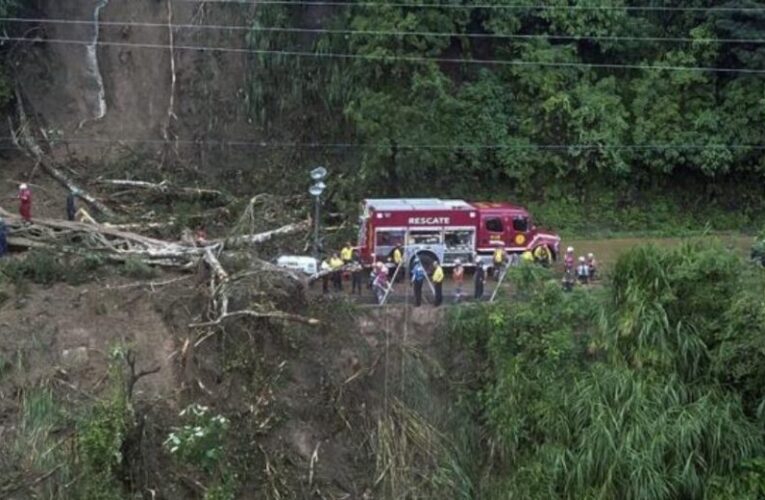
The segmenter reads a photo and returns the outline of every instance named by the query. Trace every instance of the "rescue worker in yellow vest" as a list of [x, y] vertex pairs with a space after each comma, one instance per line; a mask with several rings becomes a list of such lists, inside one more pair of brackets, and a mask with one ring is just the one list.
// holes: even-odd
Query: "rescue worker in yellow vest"
[[398, 269], [401, 266], [403, 259], [403, 251], [400, 244], [393, 249], [392, 258], [394, 266], [394, 274], [396, 268], [398, 271], [395, 281], [398, 282], [402, 279], [404, 274], [404, 269]]
[[333, 287], [335, 291], [342, 291], [342, 273], [341, 269], [343, 266], [343, 260], [335, 252], [329, 260], [329, 265], [332, 271], [332, 277]]
[[434, 286], [435, 294], [435, 299], [434, 306], [439, 307], [442, 303], [443, 294], [443, 289], [444, 273], [443, 269], [437, 260], [434, 264], [434, 269], [432, 277], [432, 282]]
[[551, 260], [551, 256], [548, 247], [545, 245], [541, 245], [534, 249], [534, 258], [537, 262], [545, 267], [549, 267]]
[[533, 264], [534, 262], [534, 256], [531, 251], [527, 250], [522, 253], [521, 258], [522, 263], [527, 264]]
[[503, 265], [504, 265], [506, 256], [504, 248], [501, 246], [497, 246], [494, 251], [493, 256], [493, 272], [495, 279], [499, 279]]
[[350, 264], [353, 258], [353, 248], [350, 242], [346, 242], [345, 246], [341, 249], [340, 256], [344, 264]]

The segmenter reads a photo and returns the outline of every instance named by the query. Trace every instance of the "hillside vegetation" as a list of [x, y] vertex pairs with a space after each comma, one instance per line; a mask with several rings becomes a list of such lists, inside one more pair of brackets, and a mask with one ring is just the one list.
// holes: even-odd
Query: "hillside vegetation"
[[[615, 1], [606, 5], [588, 0], [545, 2], [491, 2], [497, 9], [445, 1], [437, 7], [370, 5], [318, 9], [307, 5], [267, 5], [259, 10], [250, 45], [257, 50], [319, 52], [327, 57], [304, 57], [266, 53], [257, 55], [253, 71], [251, 109], [272, 137], [303, 143], [336, 144], [332, 147], [301, 147], [288, 153], [299, 164], [323, 160], [342, 172], [334, 199], [339, 203], [354, 203], [362, 194], [516, 197], [531, 203], [542, 218], [564, 229], [586, 230], [585, 219], [612, 229], [635, 226], [646, 228], [693, 227], [709, 222], [720, 228], [748, 226], [762, 214], [761, 196], [746, 185], [762, 182], [765, 135], [765, 82], [757, 71], [765, 70], [764, 15], [763, 3], [748, 0], [667, 2]], [[649, 212], [638, 224], [630, 224], [639, 213]], [[737, 214], [721, 218], [721, 212]], [[628, 213], [612, 215], [614, 209]]]
[[526, 277], [527, 285], [516, 299], [498, 306], [458, 311], [451, 334], [461, 345], [469, 347], [481, 372], [465, 378], [468, 388], [464, 402], [485, 436], [483, 445], [473, 445], [477, 465], [476, 490], [479, 498], [718, 498], [757, 499], [765, 494], [765, 440], [762, 429], [763, 407], [763, 276], [718, 245], [687, 245], [675, 249], [637, 248], [620, 258], [613, 270], [613, 281], [601, 290], [564, 294], [557, 283], [542, 275]]

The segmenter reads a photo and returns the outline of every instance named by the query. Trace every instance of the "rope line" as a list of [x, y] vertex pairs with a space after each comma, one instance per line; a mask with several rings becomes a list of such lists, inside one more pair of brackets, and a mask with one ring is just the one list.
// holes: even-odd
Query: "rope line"
[[[397, 37], [410, 36], [435, 37], [451, 37], [530, 40], [534, 39], [565, 40], [577, 41], [584, 40], [658, 42], [676, 43], [723, 43], [760, 44], [765, 43], [765, 39], [759, 38], [711, 38], [671, 37], [642, 37], [638, 36], [529, 34], [479, 33], [471, 33], [428, 31], [366, 30], [311, 28], [264, 26], [185, 24], [181, 23], [175, 24], [128, 21], [99, 21], [100, 26], [140, 27], [166, 29], [169, 27], [176, 30], [216, 30], [258, 32], [329, 34], [360, 36], [393, 36]], [[92, 25], [93, 21], [68, 19], [0, 17], [0, 23], [26, 23], [76, 25]]]
[[[285, 56], [316, 58], [327, 58], [343, 60], [362, 60], [391, 62], [398, 61], [416, 63], [443, 63], [485, 65], [493, 66], [552, 67], [616, 69], [634, 69], [664, 71], [684, 71], [730, 73], [735, 74], [765, 74], [765, 70], [757, 69], [719, 67], [631, 64], [557, 62], [489, 59], [485, 60], [438, 57], [404, 56], [393, 56], [383, 55], [275, 50], [207, 46], [203, 45], [177, 45], [142, 43], [136, 43], [105, 41], [98, 41], [97, 45], [106, 46], [159, 49], [187, 50]], [[91, 45], [92, 42], [80, 40], [32, 38], [1, 36], [0, 41], [11, 41], [23, 43], [47, 43], [77, 45]]]
[[760, 13], [765, 12], [765, 7], [696, 7], [636, 6], [617, 6], [601, 5], [595, 6], [573, 5], [531, 5], [509, 4], [453, 4], [398, 2], [377, 2], [365, 1], [351, 2], [324, 0], [313, 2], [305, 0], [176, 0], [177, 2], [219, 4], [240, 4], [256, 6], [269, 5], [296, 6], [378, 7], [428, 8], [447, 9], [478, 9], [501, 10], [535, 10], [552, 11], [556, 10], [589, 11], [617, 11], [621, 10], [629, 12], [699, 12], [708, 13], [717, 12], [740, 13]]
[[[416, 150], [420, 149], [441, 150], [474, 149], [495, 150], [629, 150], [633, 151], [656, 150], [765, 150], [765, 144], [598, 144], [495, 144], [490, 143], [426, 144], [354, 143], [290, 142], [284, 142], [220, 140], [177, 140], [169, 142], [182, 146], [207, 146], [241, 148], [295, 148], [316, 149], [320, 148], [333, 149], [387, 149], [395, 147], [400, 150]], [[160, 139], [121, 139], [73, 138], [71, 139], [59, 139], [53, 144], [94, 144], [135, 145], [166, 145], [168, 141]], [[17, 149], [10, 137], [0, 137], [0, 149]]]

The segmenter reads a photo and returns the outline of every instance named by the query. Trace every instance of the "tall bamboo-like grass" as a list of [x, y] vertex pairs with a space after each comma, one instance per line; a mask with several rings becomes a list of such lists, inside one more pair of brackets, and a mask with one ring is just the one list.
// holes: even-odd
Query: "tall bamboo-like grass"
[[18, 469], [28, 474], [43, 475], [50, 475], [49, 479], [35, 486], [33, 490], [27, 491], [23, 488], [15, 491], [16, 494], [31, 495], [35, 498], [58, 499], [70, 498], [62, 486], [71, 480], [71, 463], [65, 453], [65, 438], [56, 435], [56, 431], [64, 424], [66, 416], [62, 407], [55, 399], [51, 388], [43, 386], [25, 390], [22, 395], [19, 424], [7, 448], [3, 446], [2, 449], [11, 453], [9, 458], [15, 459]]
[[411, 410], [397, 398], [392, 403], [390, 412], [378, 420], [374, 449], [376, 457], [376, 484], [384, 499], [436, 498], [443, 495], [456, 499], [469, 499], [474, 497], [470, 479], [462, 469], [455, 455], [455, 451], [450, 440], [433, 426], [421, 415]]
[[614, 267], [612, 289], [612, 308], [610, 324], [604, 330], [609, 338], [605, 341], [613, 354], [623, 358], [636, 368], [654, 368], [659, 371], [674, 370], [687, 380], [692, 380], [705, 373], [710, 362], [709, 347], [718, 333], [725, 325], [724, 317], [740, 285], [741, 265], [737, 258], [717, 243], [699, 244], [683, 244], [675, 250], [662, 250], [652, 246], [639, 247], [621, 257]]
[[465, 312], [455, 328], [468, 344], [485, 353], [488, 372], [478, 401], [489, 432], [486, 442], [498, 447], [480, 490], [480, 498], [553, 498], [646, 499], [703, 498], [712, 487], [718, 498], [758, 498], [756, 491], [765, 491], [765, 446], [763, 428], [751, 406], [765, 407], [765, 354], [765, 285], [760, 284], [750, 290], [751, 273], [739, 259], [716, 243], [686, 244], [674, 249], [635, 248], [618, 260], [602, 294], [563, 294], [548, 286], [535, 286], [512, 304], [481, 310], [476, 318]]
[[22, 399], [20, 423], [14, 444], [15, 453], [20, 458], [26, 469], [31, 470], [45, 470], [56, 465], [55, 455], [51, 453], [55, 443], [52, 433], [61, 420], [61, 410], [59, 406], [54, 400], [52, 392], [50, 388], [41, 387], [25, 391]]
[[471, 474], [476, 467], [471, 462], [474, 449], [471, 435], [461, 419], [444, 406], [445, 400], [440, 392], [446, 373], [438, 360], [423, 350], [410, 344], [405, 344], [399, 350], [396, 365], [389, 373], [390, 396], [384, 414], [379, 418], [371, 440], [373, 452], [376, 458], [375, 493], [384, 499], [439, 498], [470, 499], [475, 498], [475, 491]]
[[571, 473], [564, 479], [562, 493], [566, 496], [575, 496], [581, 492], [599, 489], [601, 498], [698, 498], [703, 496], [706, 476], [710, 470], [722, 474], [730, 474], [738, 464], [763, 450], [760, 430], [745, 418], [738, 400], [713, 389], [692, 389], [675, 377], [664, 379], [637, 377], [627, 368], [599, 367], [588, 376], [579, 381], [565, 410], [572, 427], [577, 430], [577, 440], [567, 449], [566, 459]]

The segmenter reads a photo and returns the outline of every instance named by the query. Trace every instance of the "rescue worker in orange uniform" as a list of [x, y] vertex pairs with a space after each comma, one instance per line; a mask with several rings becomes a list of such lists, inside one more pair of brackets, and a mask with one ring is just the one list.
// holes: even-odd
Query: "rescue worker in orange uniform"
[[18, 196], [20, 203], [19, 211], [21, 216], [25, 223], [31, 222], [31, 215], [32, 197], [30, 189], [26, 183], [22, 183], [19, 188]]

